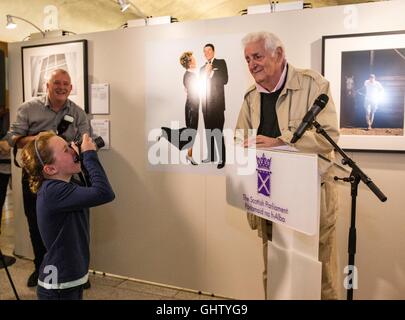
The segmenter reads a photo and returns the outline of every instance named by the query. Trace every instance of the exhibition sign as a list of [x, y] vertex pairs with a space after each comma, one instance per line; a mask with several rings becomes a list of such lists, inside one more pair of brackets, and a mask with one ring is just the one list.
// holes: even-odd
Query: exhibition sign
[[284, 151], [275, 151], [258, 149], [253, 153], [248, 151], [249, 161], [257, 166], [250, 174], [238, 174], [238, 164], [227, 165], [227, 199], [228, 203], [263, 218], [309, 235], [317, 234], [319, 230], [320, 194], [320, 177], [318, 173], [318, 156], [314, 154], [308, 154]]

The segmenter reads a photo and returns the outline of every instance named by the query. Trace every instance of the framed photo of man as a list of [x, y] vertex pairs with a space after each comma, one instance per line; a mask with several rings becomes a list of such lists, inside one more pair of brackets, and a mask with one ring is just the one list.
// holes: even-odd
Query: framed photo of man
[[393, 32], [370, 33], [324, 36], [322, 40], [323, 46], [323, 60], [322, 68], [323, 74], [330, 82], [332, 94], [336, 105], [341, 135], [339, 143], [342, 148], [349, 150], [380, 151], [405, 151], [404, 121], [405, 107], [405, 31], [391, 31]]
[[63, 69], [67, 71], [71, 77], [72, 89], [69, 98], [88, 113], [88, 82], [87, 59], [87, 40], [79, 40], [77, 41], [65, 42], [21, 47], [22, 53], [23, 89], [23, 100], [27, 101], [35, 97], [46, 95], [46, 84], [52, 71], [59, 69]]

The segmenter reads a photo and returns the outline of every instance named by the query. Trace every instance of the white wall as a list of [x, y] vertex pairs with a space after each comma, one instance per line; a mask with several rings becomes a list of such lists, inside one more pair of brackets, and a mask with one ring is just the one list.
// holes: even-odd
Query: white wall
[[[299, 67], [321, 68], [321, 36], [327, 35], [398, 30], [405, 29], [403, 15], [405, 4], [401, 1], [356, 5], [357, 23], [352, 29], [345, 28], [345, 6], [263, 15], [259, 15], [112, 31], [76, 36], [57, 40], [89, 39], [89, 67], [90, 83], [110, 82], [111, 108], [111, 150], [99, 153], [117, 195], [116, 200], [111, 204], [92, 210], [92, 250], [91, 267], [98, 270], [145, 280], [205, 291], [240, 299], [263, 299], [261, 281], [262, 261], [260, 241], [255, 232], [248, 229], [244, 213], [227, 205], [225, 201], [225, 178], [220, 176], [148, 171], [145, 144], [145, 46], [147, 40], [166, 40], [240, 33], [263, 30], [273, 31], [284, 40], [289, 61]], [[359, 190], [357, 228], [358, 234], [356, 264], [359, 270], [359, 289], [355, 291], [355, 298], [370, 299], [405, 299], [405, 252], [404, 248], [405, 234], [401, 229], [405, 222], [402, 212], [405, 202], [401, 192], [405, 189], [405, 155], [388, 153], [350, 153], [361, 167], [388, 196], [388, 201], [382, 205], [364, 185]], [[9, 74], [11, 117], [15, 119], [16, 110], [22, 101], [21, 62], [20, 47], [28, 43], [12, 43], [9, 48]], [[343, 185], [340, 189], [340, 207], [338, 227], [340, 278], [344, 277], [343, 268], [347, 263], [347, 235], [350, 212], [350, 189]], [[14, 170], [14, 203], [16, 218], [16, 254], [30, 255], [28, 232], [22, 210], [18, 172]], [[30, 45], [44, 42], [29, 42]]]

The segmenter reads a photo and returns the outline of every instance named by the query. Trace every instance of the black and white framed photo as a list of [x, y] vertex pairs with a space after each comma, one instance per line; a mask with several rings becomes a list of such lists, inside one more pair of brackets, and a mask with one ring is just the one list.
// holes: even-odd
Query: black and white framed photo
[[405, 108], [405, 31], [391, 31], [393, 32], [370, 33], [325, 36], [322, 38], [323, 50], [322, 73], [330, 82], [332, 95], [336, 105], [341, 135], [339, 144], [343, 149], [350, 150], [405, 152], [404, 120]]
[[27, 101], [35, 97], [46, 95], [46, 84], [50, 74], [56, 69], [64, 69], [70, 74], [72, 85], [72, 89], [69, 98], [88, 113], [88, 82], [87, 59], [87, 40], [79, 40], [75, 41], [22, 47], [23, 93], [23, 100]]

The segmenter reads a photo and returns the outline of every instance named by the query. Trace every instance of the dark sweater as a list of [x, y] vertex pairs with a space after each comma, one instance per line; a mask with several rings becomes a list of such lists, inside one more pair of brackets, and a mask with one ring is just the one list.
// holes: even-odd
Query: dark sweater
[[260, 93], [261, 99], [261, 112], [260, 123], [257, 134], [275, 138], [279, 137], [281, 134], [278, 123], [278, 120], [276, 110], [276, 103], [279, 96], [281, 92], [281, 89], [273, 93]]
[[75, 281], [87, 275], [89, 266], [89, 212], [88, 208], [96, 206], [112, 201], [115, 196], [95, 151], [88, 151], [83, 153], [83, 165], [87, 170], [91, 183], [89, 187], [80, 186], [72, 182], [67, 182], [59, 180], [45, 180], [39, 190], [37, 200], [37, 220], [40, 233], [47, 251], [40, 268], [39, 279], [43, 283], [45, 278], [50, 276], [49, 266], [57, 267], [57, 284]]
[[[276, 110], [277, 101], [285, 85], [286, 80], [288, 75], [286, 75], [284, 82], [280, 88], [276, 91], [271, 93], [260, 93], [261, 99], [261, 111], [260, 124], [258, 130], [257, 135], [263, 135], [269, 137], [276, 138], [281, 136], [281, 132], [280, 132]], [[288, 72], [288, 64], [287, 66], [287, 74]]]

